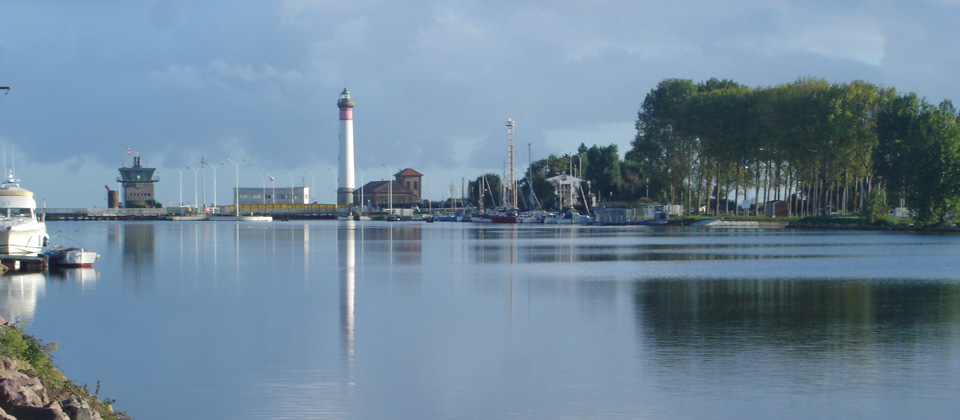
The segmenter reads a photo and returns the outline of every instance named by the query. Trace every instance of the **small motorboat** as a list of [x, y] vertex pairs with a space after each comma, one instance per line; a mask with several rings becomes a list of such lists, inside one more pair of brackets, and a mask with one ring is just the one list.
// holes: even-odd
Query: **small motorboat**
[[64, 267], [71, 268], [92, 267], [93, 263], [101, 256], [96, 252], [76, 247], [72, 247], [54, 246], [44, 253], [48, 256], [49, 265], [53, 267]]

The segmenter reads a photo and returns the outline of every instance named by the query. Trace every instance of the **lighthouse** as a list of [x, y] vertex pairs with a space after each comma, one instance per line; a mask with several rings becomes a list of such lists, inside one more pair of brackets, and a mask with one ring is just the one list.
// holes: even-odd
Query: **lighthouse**
[[339, 150], [339, 164], [337, 198], [337, 205], [353, 205], [353, 191], [355, 190], [354, 161], [353, 124], [352, 113], [354, 102], [351, 98], [349, 90], [345, 88], [342, 92], [337, 103], [340, 111]]

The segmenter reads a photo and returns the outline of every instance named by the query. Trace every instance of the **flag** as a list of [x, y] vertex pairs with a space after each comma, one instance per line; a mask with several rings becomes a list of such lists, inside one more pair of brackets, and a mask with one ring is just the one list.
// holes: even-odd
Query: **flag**
[[129, 156], [131, 153], [130, 148], [128, 146], [124, 146], [126, 147], [126, 151], [128, 154]]

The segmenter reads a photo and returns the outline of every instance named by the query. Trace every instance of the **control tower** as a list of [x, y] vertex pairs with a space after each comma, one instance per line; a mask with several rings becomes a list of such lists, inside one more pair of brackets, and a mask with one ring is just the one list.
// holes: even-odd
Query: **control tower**
[[122, 186], [124, 207], [129, 208], [137, 208], [154, 207], [152, 203], [160, 203], [155, 199], [154, 190], [154, 184], [160, 180], [153, 175], [157, 168], [145, 168], [141, 166], [140, 156], [135, 156], [133, 162], [133, 166], [129, 168], [125, 167], [119, 168], [120, 176], [116, 179]]

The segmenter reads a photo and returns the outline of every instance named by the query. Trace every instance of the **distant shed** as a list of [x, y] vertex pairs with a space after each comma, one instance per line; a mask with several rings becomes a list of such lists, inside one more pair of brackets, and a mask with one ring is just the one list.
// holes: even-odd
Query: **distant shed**
[[766, 202], [765, 208], [765, 215], [768, 217], [788, 217], [789, 215], [788, 206], [786, 202], [781, 200], [773, 200]]

